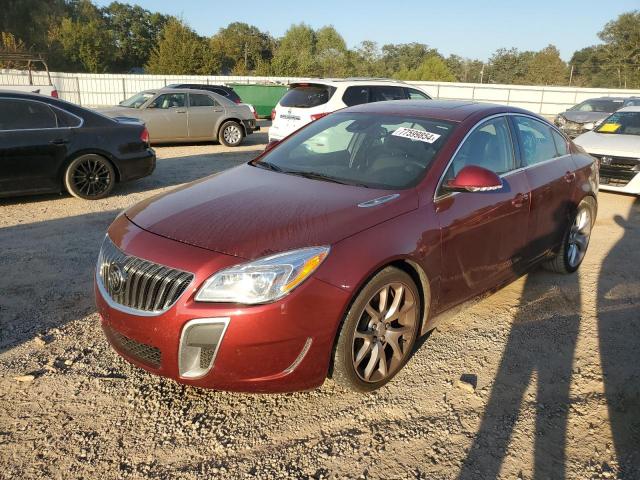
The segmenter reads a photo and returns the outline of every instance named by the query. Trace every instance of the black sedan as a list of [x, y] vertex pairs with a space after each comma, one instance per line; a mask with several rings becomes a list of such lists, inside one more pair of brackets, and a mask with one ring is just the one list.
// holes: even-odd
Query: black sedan
[[108, 195], [116, 182], [137, 179], [151, 174], [155, 167], [156, 158], [154, 150], [149, 145], [149, 137], [146, 127], [139, 120], [127, 118], [110, 118], [68, 102], [35, 94], [25, 94], [7, 91], [0, 93], [0, 197], [68, 191], [71, 195], [84, 199], [99, 199]]

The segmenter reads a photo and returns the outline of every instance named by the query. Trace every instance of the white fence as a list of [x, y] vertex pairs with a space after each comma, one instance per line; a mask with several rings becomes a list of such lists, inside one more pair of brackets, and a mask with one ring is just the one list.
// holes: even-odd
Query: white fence
[[[603, 89], [591, 88], [557, 87], [460, 83], [444, 82], [421, 82], [407, 82], [420, 87], [434, 98], [445, 99], [472, 100], [521, 107], [543, 115], [552, 116], [586, 99], [599, 96], [640, 96], [640, 90]], [[147, 75], [121, 74], [76, 74], [51, 72], [51, 78], [62, 98], [86, 106], [103, 106], [114, 105], [126, 98], [142, 90], [160, 88], [172, 83], [207, 83], [212, 84], [269, 82], [286, 84], [293, 81], [304, 80], [296, 77], [203, 76]], [[14, 70], [0, 70], [0, 87], [15, 85], [29, 85], [27, 72]], [[48, 84], [46, 74], [39, 72], [33, 74], [35, 84]]]

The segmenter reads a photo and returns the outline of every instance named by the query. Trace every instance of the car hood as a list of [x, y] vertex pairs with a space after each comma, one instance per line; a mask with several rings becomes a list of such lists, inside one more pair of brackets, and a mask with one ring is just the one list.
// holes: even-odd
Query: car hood
[[591, 131], [577, 137], [573, 142], [585, 149], [588, 153], [605, 155], [640, 158], [640, 136], [634, 135], [611, 134], [603, 133], [599, 133]]
[[270, 254], [314, 245], [330, 245], [356, 233], [417, 208], [418, 198], [415, 190], [400, 191], [397, 198], [366, 209], [357, 205], [395, 192], [338, 184], [269, 171], [246, 164], [213, 176], [202, 179], [162, 195], [151, 198], [129, 209], [125, 214], [134, 224], [150, 232], [191, 245], [247, 259], [253, 259]]
[[580, 123], [585, 123], [594, 122], [605, 118], [610, 115], [610, 113], [602, 112], [592, 112], [570, 111], [564, 111], [561, 115], [568, 120], [573, 122]]

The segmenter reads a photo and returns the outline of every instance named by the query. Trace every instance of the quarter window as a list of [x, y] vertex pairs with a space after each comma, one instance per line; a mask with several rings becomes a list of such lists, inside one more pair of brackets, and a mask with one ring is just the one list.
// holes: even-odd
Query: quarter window
[[515, 168], [515, 162], [512, 143], [507, 122], [503, 116], [487, 121], [471, 133], [455, 156], [445, 177], [445, 182], [454, 178], [464, 167], [472, 165], [483, 167], [498, 174], [503, 174]]
[[409, 99], [414, 100], [430, 100], [430, 97], [423, 92], [420, 91], [415, 89], [409, 88], [407, 88], [407, 94]]
[[57, 128], [57, 120], [55, 114], [49, 106], [43, 103], [21, 100], [4, 100], [0, 102], [0, 130], [21, 130], [28, 129]]
[[368, 103], [369, 101], [369, 87], [363, 86], [353, 86], [347, 88], [343, 96], [343, 101], [347, 106], [351, 106]]
[[213, 99], [207, 95], [201, 94], [190, 94], [190, 107], [211, 107], [216, 105]]
[[555, 143], [557, 152], [559, 156], [567, 155], [569, 152], [566, 139], [563, 136], [553, 129], [551, 130]]
[[177, 108], [184, 107], [186, 103], [186, 94], [182, 93], [175, 93], [171, 94], [164, 94], [159, 96], [150, 104], [148, 108], [157, 108], [162, 109]]
[[552, 134], [552, 129], [548, 126], [541, 122], [528, 117], [518, 116], [514, 116], [516, 130], [520, 143], [522, 152], [523, 162], [525, 166], [530, 166], [559, 156]]

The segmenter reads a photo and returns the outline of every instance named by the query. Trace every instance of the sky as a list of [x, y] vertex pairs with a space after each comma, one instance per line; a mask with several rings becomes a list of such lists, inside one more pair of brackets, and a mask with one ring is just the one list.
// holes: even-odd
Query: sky
[[[574, 51], [600, 42], [597, 36], [605, 24], [622, 13], [640, 8], [640, 0], [554, 0], [483, 0], [408, 1], [404, 0], [332, 0], [310, 1], [246, 0], [231, 3], [202, 0], [119, 0], [125, 3], [137, 4], [148, 10], [179, 16], [202, 36], [210, 36], [229, 23], [236, 21], [248, 23], [277, 37], [282, 36], [291, 24], [303, 22], [315, 28], [332, 24], [345, 39], [349, 47], [354, 47], [364, 40], [373, 40], [379, 44], [419, 42], [436, 48], [446, 56], [453, 53], [465, 57], [487, 60], [496, 49], [515, 47], [521, 50], [539, 50], [551, 43], [557, 46], [564, 60], [569, 60]], [[111, 0], [96, 0], [96, 4], [103, 6], [109, 4]]]

